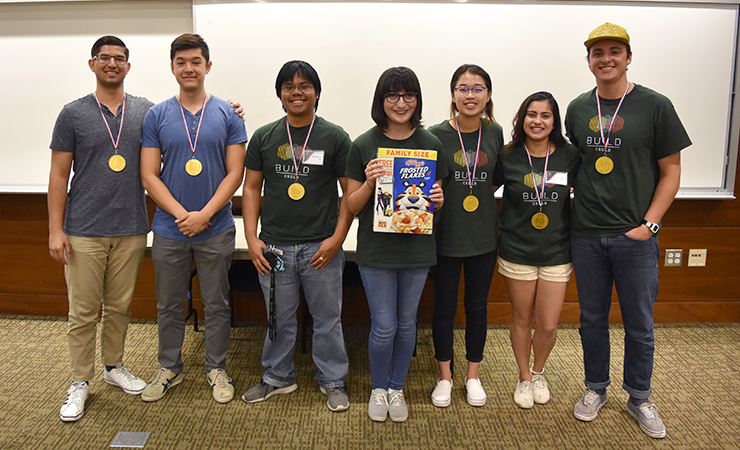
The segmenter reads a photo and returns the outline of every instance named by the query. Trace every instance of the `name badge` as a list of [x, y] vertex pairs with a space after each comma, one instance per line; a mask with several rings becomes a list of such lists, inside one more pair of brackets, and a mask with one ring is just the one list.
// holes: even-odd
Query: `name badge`
[[310, 165], [319, 165], [319, 166], [323, 165], [324, 160], [324, 156], [325, 150], [305, 150], [303, 157], [303, 164]]
[[552, 185], [557, 185], [568, 186], [568, 176], [567, 172], [548, 171], [547, 174], [545, 183]]

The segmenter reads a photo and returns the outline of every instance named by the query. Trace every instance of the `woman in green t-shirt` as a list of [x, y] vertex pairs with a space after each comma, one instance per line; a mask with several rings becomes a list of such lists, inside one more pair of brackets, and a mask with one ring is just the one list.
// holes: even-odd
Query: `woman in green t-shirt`
[[[372, 390], [368, 406], [369, 417], [375, 421], [385, 421], [388, 416], [395, 422], [404, 422], [409, 415], [402, 391], [416, 341], [416, 318], [419, 301], [426, 281], [429, 268], [437, 262], [434, 235], [373, 232], [374, 199], [376, 195], [376, 179], [384, 173], [384, 167], [377, 158], [378, 148], [420, 149], [440, 152], [441, 142], [432, 134], [421, 127], [422, 96], [419, 82], [413, 71], [405, 67], [395, 67], [385, 71], [381, 76], [375, 91], [372, 107], [372, 117], [377, 125], [357, 138], [353, 143], [348, 156], [346, 173], [349, 179], [345, 200], [351, 212], [359, 217], [356, 260], [361, 274], [371, 314], [371, 330], [369, 338], [369, 355]], [[445, 165], [437, 163], [436, 180], [428, 194], [435, 210], [442, 206], [443, 198], [439, 180], [447, 175]]]
[[473, 406], [485, 406], [487, 396], [479, 379], [479, 367], [483, 357], [487, 331], [487, 301], [492, 277], [495, 269], [498, 237], [497, 228], [497, 207], [491, 182], [503, 141], [503, 130], [493, 119], [492, 84], [489, 74], [478, 65], [464, 64], [455, 71], [450, 82], [451, 104], [450, 119], [431, 127], [430, 131], [441, 140], [443, 148], [439, 158], [445, 160], [449, 172], [442, 185], [446, 199], [446, 207], [435, 215], [435, 233], [437, 240], [437, 264], [431, 268], [434, 291], [433, 341], [439, 368], [439, 378], [431, 396], [433, 405], [446, 408], [451, 402], [453, 367], [453, 324], [457, 309], [460, 274], [464, 270], [465, 287], [464, 302], [466, 323], [465, 336], [467, 367], [464, 386], [468, 403]]
[[[534, 403], [545, 404], [551, 397], [544, 375], [544, 364], [556, 341], [556, 329], [572, 268], [569, 243], [570, 191], [580, 160], [578, 151], [564, 139], [558, 104], [549, 92], [538, 92], [527, 97], [521, 105], [513, 121], [512, 141], [505, 146], [494, 176], [494, 183], [503, 185], [504, 189], [499, 216], [499, 271], [504, 277], [512, 303], [513, 320], [510, 332], [512, 347], [519, 370], [519, 379], [514, 395], [514, 401], [521, 408], [532, 408]], [[530, 361], [532, 352], [534, 356], [532, 367]]]

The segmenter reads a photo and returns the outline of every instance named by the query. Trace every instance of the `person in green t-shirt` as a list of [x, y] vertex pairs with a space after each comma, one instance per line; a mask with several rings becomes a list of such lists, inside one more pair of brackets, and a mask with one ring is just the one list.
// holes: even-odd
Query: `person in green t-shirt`
[[[557, 325], [572, 270], [569, 239], [570, 193], [580, 162], [578, 150], [568, 143], [563, 135], [561, 118], [558, 104], [549, 92], [537, 92], [527, 97], [522, 103], [513, 120], [512, 141], [507, 144], [497, 167], [493, 182], [504, 186], [500, 215], [499, 271], [504, 277], [512, 305], [512, 320], [510, 338], [519, 373], [518, 382], [513, 397], [519, 407], [529, 409], [535, 404], [546, 404], [550, 399], [550, 391], [544, 376], [544, 365], [556, 341]], [[529, 365], [533, 353], [533, 363]]]
[[680, 184], [680, 151], [689, 146], [691, 142], [670, 100], [661, 94], [627, 80], [627, 67], [632, 61], [629, 35], [622, 26], [606, 23], [593, 30], [585, 42], [588, 66], [595, 78], [596, 88], [581, 95], [570, 103], [565, 120], [566, 132], [572, 143], [578, 147], [582, 158], [574, 196], [571, 247], [580, 307], [580, 331], [584, 357], [585, 394], [574, 406], [574, 416], [581, 421], [593, 421], [607, 400], [606, 388], [610, 383], [609, 311], [612, 305], [612, 289], [616, 286], [625, 336], [623, 388], [630, 394], [626, 407], [629, 413], [637, 419], [643, 432], [654, 438], [666, 437], [666, 429], [654, 404], [649, 402], [655, 348], [653, 310], [658, 292], [658, 259], [660, 252], [657, 235], [663, 216], [672, 203]]
[[[258, 129], [250, 140], [245, 160], [246, 172], [242, 201], [246, 237], [251, 259], [258, 272], [270, 319], [270, 329], [264, 343], [261, 362], [265, 370], [259, 383], [247, 391], [241, 398], [248, 403], [261, 402], [276, 394], [289, 394], [297, 389], [293, 358], [297, 331], [296, 311], [300, 303], [299, 290], [302, 286], [314, 323], [312, 354], [319, 373], [315, 377], [322, 392], [327, 394], [327, 407], [332, 411], [344, 411], [350, 406], [345, 384], [348, 371], [348, 358], [344, 342], [341, 320], [342, 306], [342, 278], [345, 259], [342, 246], [354, 217], [343, 204], [339, 206], [337, 182], [346, 193], [347, 179], [344, 173], [351, 140], [343, 129], [315, 115], [322, 87], [316, 69], [304, 61], [288, 61], [280, 70], [274, 87], [287, 116]], [[270, 264], [268, 258], [280, 258], [283, 264], [279, 267], [276, 259]], [[258, 220], [261, 216], [261, 232], [257, 236]], [[264, 185], [264, 200], [260, 209]]]
[[438, 407], [450, 406], [453, 383], [453, 325], [458, 302], [460, 275], [463, 268], [465, 272], [465, 289], [464, 302], [466, 322], [465, 334], [467, 365], [465, 384], [467, 402], [473, 406], [485, 406], [487, 397], [479, 378], [479, 368], [486, 340], [488, 295], [496, 262], [497, 236], [497, 206], [491, 181], [503, 141], [502, 127], [493, 119], [492, 84], [489, 74], [479, 66], [465, 63], [455, 71], [450, 82], [451, 102], [451, 119], [431, 127], [430, 131], [440, 139], [443, 147], [438, 159], [443, 159], [450, 170], [442, 185], [448, 206], [435, 215], [435, 234], [437, 238], [437, 263], [430, 271], [434, 286], [433, 340], [439, 368], [439, 377], [431, 396], [433, 404]]
[[[388, 416], [395, 422], [404, 422], [408, 416], [408, 409], [402, 392], [416, 342], [416, 319], [418, 306], [430, 266], [437, 262], [434, 234], [410, 234], [373, 232], [374, 199], [376, 195], [376, 180], [385, 170], [377, 158], [378, 148], [424, 149], [440, 152], [442, 147], [439, 139], [421, 127], [422, 96], [418, 79], [411, 69], [404, 67], [393, 67], [382, 74], [376, 87], [372, 105], [372, 118], [377, 125], [357, 138], [352, 145], [347, 163], [348, 188], [345, 200], [350, 211], [359, 216], [358, 242], [356, 259], [362, 278], [371, 314], [371, 330], [369, 338], [369, 355], [372, 391], [368, 405], [368, 416], [375, 421], [385, 421]], [[436, 182], [428, 194], [435, 210], [439, 209], [444, 201], [440, 180], [448, 174], [443, 160], [437, 160]]]

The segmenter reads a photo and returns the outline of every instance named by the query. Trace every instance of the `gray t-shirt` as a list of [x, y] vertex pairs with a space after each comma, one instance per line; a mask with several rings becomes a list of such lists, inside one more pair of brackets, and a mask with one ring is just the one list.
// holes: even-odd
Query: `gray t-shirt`
[[[64, 106], [57, 119], [54, 129], [50, 149], [73, 153], [73, 175], [67, 201], [64, 222], [64, 232], [69, 235], [87, 237], [109, 237], [147, 234], [148, 223], [144, 189], [141, 183], [140, 158], [143, 119], [153, 103], [144, 98], [125, 95], [125, 115], [121, 104], [117, 115], [113, 115], [106, 106], [101, 104], [102, 110], [111, 131], [110, 135], [94, 96], [90, 94]], [[121, 117], [124, 121], [117, 152], [126, 160], [125, 169], [116, 173], [109, 167], [108, 161], [116, 153], [111, 138], [117, 139]]]

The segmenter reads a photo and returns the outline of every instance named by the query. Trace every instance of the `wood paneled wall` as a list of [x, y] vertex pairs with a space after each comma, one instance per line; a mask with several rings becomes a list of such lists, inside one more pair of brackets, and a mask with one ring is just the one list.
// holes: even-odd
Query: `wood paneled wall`
[[[740, 322], [740, 276], [737, 272], [740, 265], [740, 200], [676, 200], [664, 219], [659, 238], [661, 250], [660, 292], [655, 308], [655, 322]], [[67, 312], [66, 286], [62, 266], [51, 258], [48, 252], [48, 227], [45, 194], [0, 194], [0, 314], [19, 314], [65, 316]], [[349, 323], [369, 322], [369, 311], [356, 266], [348, 262], [345, 275], [344, 298], [344, 322]], [[156, 298], [154, 290], [154, 269], [150, 259], [145, 259], [139, 276], [131, 309], [135, 318], [156, 318]], [[247, 283], [245, 290], [234, 292], [236, 320], [263, 321], [266, 316], [263, 298], [252, 283]], [[507, 324], [512, 319], [507, 290], [499, 273], [495, 273], [489, 295], [489, 324]], [[706, 248], [708, 252], [706, 267], [663, 267], [665, 248], [682, 248], [686, 259], [689, 248]], [[561, 323], [578, 323], [579, 312], [574, 280], [569, 283]], [[424, 323], [431, 322], [433, 300], [431, 282], [427, 282], [421, 302], [419, 319]], [[249, 262], [235, 263], [234, 272], [244, 274], [252, 269]], [[620, 315], [615, 293], [611, 321], [619, 321]], [[203, 315], [195, 280], [195, 306]], [[457, 321], [464, 322], [464, 310], [460, 302]], [[153, 204], [149, 201], [150, 217], [153, 212]], [[735, 192], [740, 192], [740, 183], [736, 183]]]

